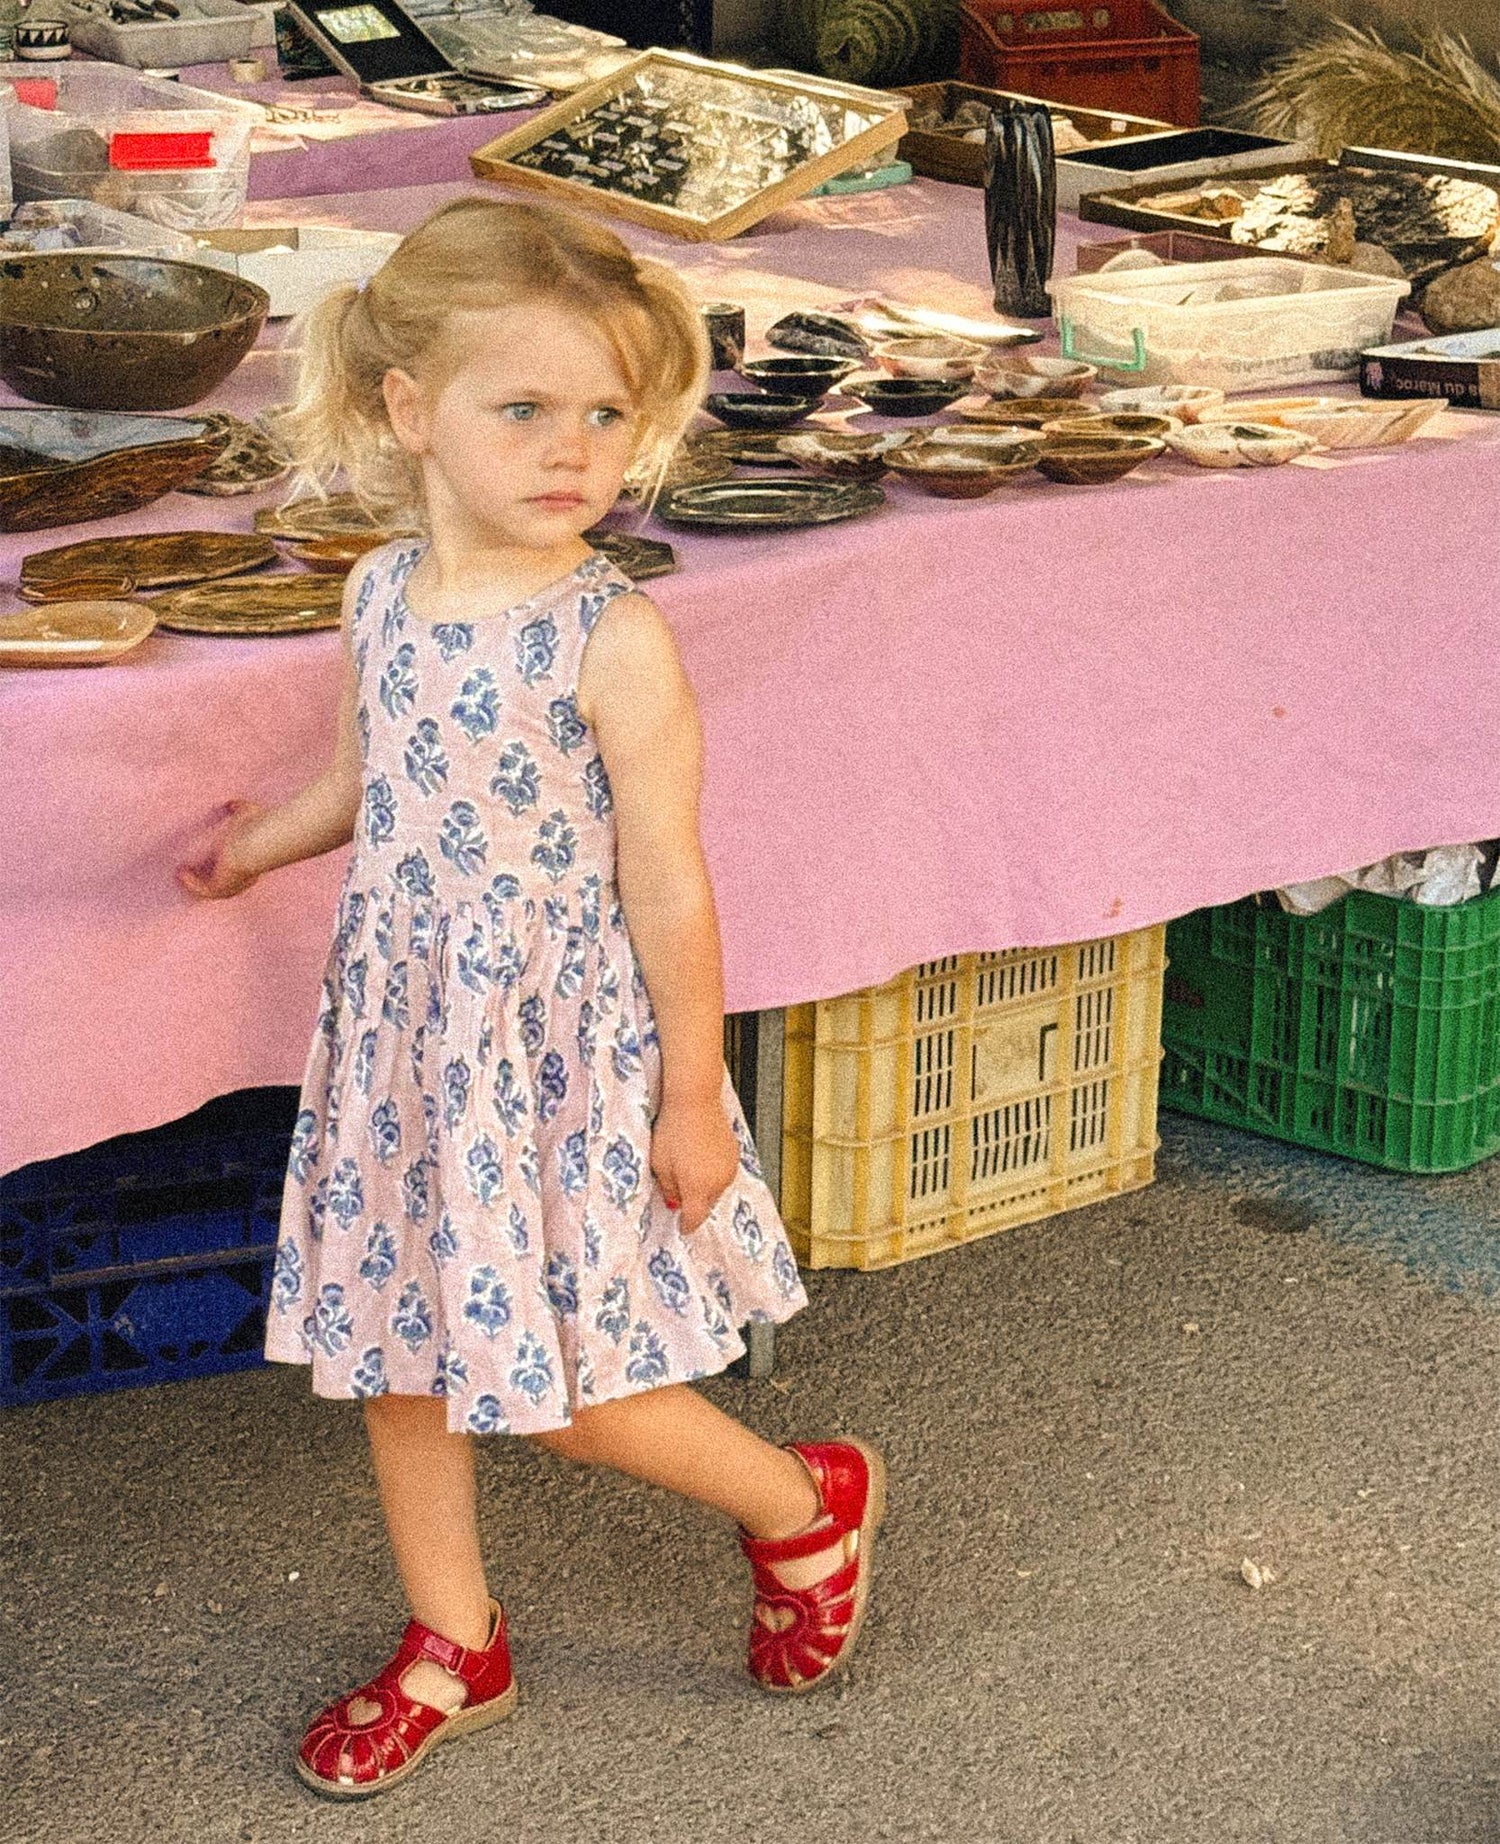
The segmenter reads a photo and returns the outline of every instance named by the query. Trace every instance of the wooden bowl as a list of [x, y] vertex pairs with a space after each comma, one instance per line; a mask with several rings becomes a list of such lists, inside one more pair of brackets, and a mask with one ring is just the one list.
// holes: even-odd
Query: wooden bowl
[[131, 513], [198, 477], [220, 453], [224, 438], [205, 421], [119, 414], [85, 414], [67, 411], [0, 407], [0, 530], [31, 531]]
[[269, 295], [257, 285], [204, 265], [145, 256], [57, 252], [0, 259], [0, 376], [18, 395], [37, 402], [100, 410], [163, 410], [196, 403], [227, 377], [255, 344], [270, 306]]
[[1163, 452], [1165, 444], [1158, 438], [1100, 435], [1080, 432], [1049, 435], [1035, 466], [1048, 478], [1062, 484], [1104, 484], [1121, 478], [1148, 459]]

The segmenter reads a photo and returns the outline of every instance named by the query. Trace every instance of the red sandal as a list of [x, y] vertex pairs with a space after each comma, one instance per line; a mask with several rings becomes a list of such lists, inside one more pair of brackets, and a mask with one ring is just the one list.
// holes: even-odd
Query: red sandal
[[[741, 1531], [741, 1547], [752, 1565], [756, 1595], [747, 1669], [764, 1690], [792, 1695], [813, 1689], [847, 1661], [864, 1619], [871, 1575], [874, 1537], [885, 1512], [885, 1465], [878, 1451], [858, 1441], [846, 1443], [793, 1443], [787, 1448], [808, 1465], [825, 1514], [810, 1529], [782, 1539], [757, 1539]], [[830, 1575], [809, 1588], [791, 1589], [775, 1573], [774, 1565], [815, 1555], [842, 1542], [846, 1561]]]
[[[295, 1760], [296, 1771], [306, 1784], [330, 1798], [360, 1798], [382, 1792], [414, 1773], [430, 1749], [459, 1735], [479, 1730], [512, 1714], [517, 1696], [510, 1660], [503, 1608], [491, 1601], [493, 1633], [484, 1650], [466, 1649], [413, 1619], [406, 1628], [395, 1656], [373, 1680], [327, 1707], [310, 1725]], [[418, 1659], [430, 1659], [465, 1684], [468, 1700], [451, 1714], [413, 1699], [401, 1687], [402, 1677]]]

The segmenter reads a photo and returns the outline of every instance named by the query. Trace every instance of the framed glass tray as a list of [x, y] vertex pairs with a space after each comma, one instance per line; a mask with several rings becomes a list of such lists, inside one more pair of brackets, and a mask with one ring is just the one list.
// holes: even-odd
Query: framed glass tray
[[623, 217], [683, 239], [724, 241], [832, 178], [891, 150], [906, 128], [903, 98], [792, 73], [756, 71], [680, 53], [651, 49], [609, 76], [568, 96], [470, 156], [476, 176], [548, 193], [580, 207]]

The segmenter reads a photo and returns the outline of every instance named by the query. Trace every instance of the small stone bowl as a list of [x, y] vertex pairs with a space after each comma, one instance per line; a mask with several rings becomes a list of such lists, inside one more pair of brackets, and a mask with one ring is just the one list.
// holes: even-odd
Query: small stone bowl
[[730, 428], [766, 431], [786, 428], [805, 419], [817, 405], [819, 398], [789, 393], [755, 392], [710, 393], [705, 400], [704, 406], [708, 413]]
[[1091, 434], [1163, 438], [1184, 426], [1175, 418], [1164, 415], [1121, 413], [1085, 409], [1076, 414], [1070, 414], [1041, 425], [1044, 434], [1087, 432]]
[[1104, 393], [1100, 400], [1101, 409], [1113, 413], [1135, 413], [1169, 416], [1186, 425], [1198, 422], [1203, 415], [1216, 409], [1225, 402], [1225, 392], [1211, 387], [1177, 384], [1120, 388]]
[[1103, 484], [1120, 479], [1146, 460], [1163, 452], [1165, 444], [1158, 438], [1096, 435], [1091, 432], [1048, 434], [1045, 446], [1036, 463], [1038, 470], [1051, 480], [1065, 484]]
[[1025, 356], [1002, 350], [978, 367], [974, 375], [976, 384], [997, 400], [1034, 397], [1077, 398], [1098, 375], [1097, 367], [1057, 357]]
[[1090, 414], [1088, 408], [1074, 399], [1049, 397], [1006, 400], [972, 398], [959, 405], [959, 414], [967, 427], [1016, 428], [1040, 429], [1050, 422], [1069, 417]]
[[1020, 428], [1002, 429], [943, 425], [917, 437], [914, 445], [929, 455], [950, 455], [978, 459], [1015, 471], [1023, 471], [1033, 465], [1047, 444], [1043, 432]]
[[848, 394], [855, 396], [877, 414], [893, 417], [918, 417], [934, 414], [949, 406], [966, 391], [965, 383], [958, 381], [930, 380], [910, 378], [882, 378], [848, 386]]
[[781, 436], [777, 445], [781, 455], [817, 473], [837, 478], [872, 480], [882, 477], [888, 470], [890, 452], [913, 440], [908, 434], [862, 434], [836, 430], [808, 429]]
[[763, 390], [780, 394], [795, 394], [818, 400], [859, 367], [853, 359], [814, 355], [796, 355], [741, 362], [738, 368], [740, 375]]
[[1282, 465], [1317, 447], [1313, 437], [1285, 427], [1247, 422], [1208, 422], [1187, 426], [1165, 438], [1171, 451], [1201, 467], [1216, 468]]
[[877, 344], [872, 348], [872, 357], [891, 376], [933, 380], [967, 380], [973, 377], [976, 367], [985, 358], [985, 348], [974, 342], [943, 336], [914, 336], [894, 338]]
[[1024, 471], [1032, 464], [1028, 461], [1017, 465], [1004, 465], [995, 460], [968, 453], [956, 446], [927, 448], [923, 447], [892, 452], [887, 462], [893, 472], [933, 495], [948, 498], [979, 498], [991, 493], [1016, 473]]

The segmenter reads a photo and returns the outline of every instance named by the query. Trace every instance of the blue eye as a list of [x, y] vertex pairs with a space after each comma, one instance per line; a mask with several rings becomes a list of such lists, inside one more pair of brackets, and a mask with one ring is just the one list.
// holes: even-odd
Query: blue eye
[[536, 415], [538, 407], [534, 402], [522, 401], [501, 406], [500, 414], [512, 420], [520, 422], [532, 420]]
[[597, 406], [590, 414], [590, 421], [597, 427], [609, 427], [623, 420], [624, 412], [615, 406]]

